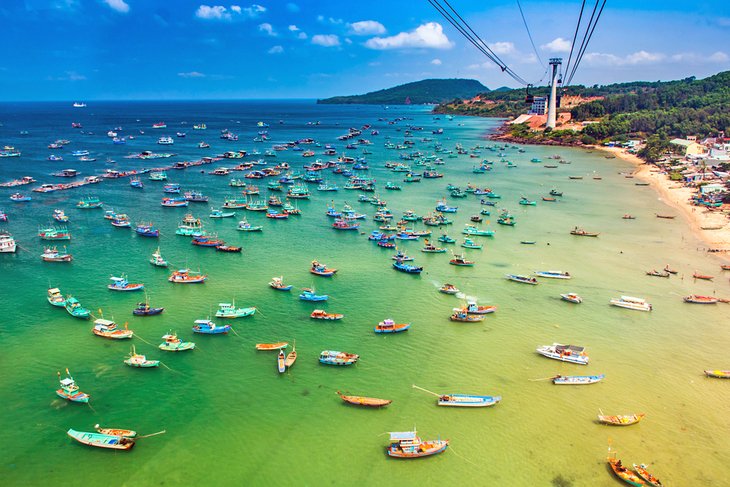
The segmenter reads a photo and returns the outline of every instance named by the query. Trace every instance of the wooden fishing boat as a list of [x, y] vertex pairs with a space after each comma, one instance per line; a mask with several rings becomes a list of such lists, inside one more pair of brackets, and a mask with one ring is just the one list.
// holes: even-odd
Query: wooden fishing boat
[[58, 288], [49, 288], [47, 292], [47, 300], [52, 306], [59, 307], [64, 307], [66, 304], [66, 300], [63, 296]]
[[658, 277], [669, 278], [671, 274], [669, 272], [663, 271], [658, 271], [654, 269], [654, 270], [649, 271], [645, 271], [646, 275], [651, 276]]
[[233, 319], [250, 316], [256, 313], [257, 308], [253, 307], [243, 308], [237, 308], [235, 304], [235, 300], [233, 300], [233, 303], [219, 303], [219, 308], [214, 315], [219, 318], [226, 318]]
[[486, 317], [483, 315], [475, 315], [469, 314], [464, 311], [460, 308], [454, 308], [454, 313], [450, 317], [450, 321], [463, 322], [468, 322], [470, 323], [483, 321]]
[[67, 377], [62, 379], [59, 371], [58, 376], [60, 387], [59, 389], [55, 391], [58, 396], [71, 402], [88, 403], [90, 398], [90, 395], [80, 391], [72, 376], [71, 376], [67, 367], [66, 371]]
[[437, 403], [438, 406], [454, 407], [487, 407], [495, 405], [501, 400], [501, 396], [485, 396], [461, 394], [444, 394], [438, 396]]
[[636, 217], [630, 214], [624, 214], [621, 219], [630, 220], [636, 219]]
[[45, 247], [42, 255], [40, 256], [43, 261], [48, 262], [71, 262], [73, 258], [71, 254], [65, 253], [60, 253], [56, 247]]
[[217, 219], [235, 217], [235, 212], [224, 212], [220, 209], [211, 209], [211, 213], [209, 215], [210, 219], [211, 218]]
[[555, 385], [587, 385], [596, 383], [600, 381], [606, 377], [603, 373], [599, 375], [583, 376], [565, 376], [559, 375], [555, 376], [552, 380]]
[[285, 362], [285, 365], [287, 369], [294, 365], [295, 362], [297, 358], [296, 345], [294, 344], [293, 350], [287, 354]]
[[143, 224], [139, 223], [141, 224], [137, 224], [135, 231], [139, 236], [154, 238], [158, 238], [160, 234], [159, 230], [151, 224]]
[[320, 301], [325, 301], [329, 299], [329, 295], [317, 295], [313, 289], [307, 288], [303, 288], [299, 296], [300, 300], [317, 302]]
[[461, 247], [469, 249], [477, 249], [481, 250], [483, 247], [483, 245], [478, 244], [474, 242], [474, 241], [467, 237], [465, 237], [463, 242], [461, 243]]
[[272, 281], [270, 283], [269, 281], [269, 286], [274, 289], [281, 291], [289, 291], [291, 290], [293, 286], [291, 285], [284, 285], [283, 282], [283, 277], [272, 277]]
[[534, 273], [537, 277], [557, 279], [571, 279], [572, 277], [570, 273], [566, 271], [550, 270], [545, 271], [535, 271]]
[[660, 480], [653, 475], [647, 471], [647, 465], [643, 464], [638, 465], [633, 463], [633, 467], [638, 476], [642, 478], [649, 486], [654, 487], [662, 487], [663, 485]]
[[552, 196], [558, 196], [562, 197], [563, 196], [563, 192], [561, 192], [555, 189], [553, 189], [548, 193]]
[[589, 232], [583, 229], [578, 227], [574, 227], [574, 229], [570, 231], [570, 235], [589, 237], [598, 237], [599, 233], [593, 232]]
[[157, 360], [148, 360], [145, 355], [137, 354], [134, 345], [128, 357], [124, 361], [125, 364], [131, 367], [142, 368], [151, 368], [158, 367], [161, 361]]
[[721, 264], [721, 269], [725, 271], [730, 271], [730, 265], [727, 265], [723, 264], [722, 266]]
[[642, 420], [646, 415], [643, 413], [637, 413], [639, 414], [619, 415], [608, 415], [598, 414], [598, 421], [603, 424], [611, 425], [616, 426], [626, 426], [635, 424]]
[[127, 438], [134, 438], [137, 436], [137, 432], [133, 430], [126, 429], [110, 428], [102, 428], [98, 423], [94, 427], [96, 431], [100, 434], [122, 437]]
[[220, 326], [216, 325], [213, 321], [206, 319], [202, 319], [198, 320], [195, 320], [192, 330], [194, 333], [214, 335], [223, 334], [227, 334], [231, 329], [231, 325], [227, 324]]
[[247, 232], [255, 232], [262, 231], [263, 226], [259, 225], [255, 226], [248, 223], [246, 220], [243, 220], [238, 223], [237, 230]]
[[461, 266], [465, 266], [470, 267], [475, 265], [475, 263], [476, 262], [467, 260], [464, 258], [464, 254], [454, 254], [452, 259], [449, 262], [450, 265]]
[[175, 333], [170, 332], [162, 337], [165, 341], [157, 347], [163, 351], [178, 352], [190, 350], [195, 349], [195, 343], [191, 342], [184, 342], [179, 339]]
[[283, 349], [280, 349], [278, 354], [277, 357], [277, 369], [280, 374], [285, 372], [286, 370], [286, 355]]
[[558, 343], [554, 343], [550, 345], [541, 346], [536, 349], [537, 353], [551, 359], [582, 365], [587, 365], [589, 361], [589, 358], [585, 352], [584, 347], [569, 345], [563, 345]]
[[347, 366], [356, 363], [360, 355], [344, 352], [328, 350], [321, 351], [319, 358], [319, 362], [323, 364], [341, 366]]
[[633, 486], [638, 487], [644, 487], [647, 485], [637, 474], [623, 466], [620, 460], [616, 459], [614, 454], [614, 457], [608, 457], [607, 460], [613, 471], [615, 475], [626, 483]]
[[162, 256], [160, 252], [160, 248], [158, 247], [157, 249], [152, 255], [149, 261], [152, 265], [159, 267], [167, 267], [169, 264]]
[[69, 295], [65, 301], [65, 308], [68, 313], [74, 317], [82, 319], [88, 319], [91, 313], [89, 309], [83, 308], [80, 303], [77, 299]]
[[460, 292], [460, 290], [453, 285], [451, 284], [445, 283], [439, 290], [441, 293], [449, 295], [454, 295]]
[[550, 202], [556, 202], [557, 200], [556, 198], [552, 197], [547, 197], [543, 196], [542, 199], [543, 201]]
[[337, 269], [329, 268], [324, 264], [319, 263], [316, 259], [311, 264], [310, 273], [321, 276], [326, 277], [330, 277], [337, 273]]
[[396, 323], [391, 319], [385, 319], [377, 324], [374, 328], [375, 333], [395, 333], [407, 331], [411, 327], [410, 323], [406, 324], [400, 324]]
[[398, 258], [392, 265], [393, 268], [401, 272], [412, 274], [420, 274], [423, 270], [423, 266], [417, 266], [404, 263], [404, 261]]
[[421, 252], [428, 253], [443, 253], [447, 251], [445, 250], [447, 249], [434, 246], [429, 240], [430, 239], [425, 239], [424, 243], [424, 247], [421, 250]]
[[125, 274], [122, 274], [121, 277], [110, 276], [110, 280], [113, 282], [107, 286], [109, 290], [126, 292], [135, 291], [139, 291], [144, 289], [144, 284], [138, 283], [129, 283]]
[[123, 329], [118, 328], [117, 324], [111, 320], [101, 319], [95, 319], [92, 331], [96, 336], [112, 339], [131, 339], [133, 336], [133, 331], [127, 329], [125, 323], [125, 328]]
[[666, 219], [673, 219], [677, 216], [675, 215], [674, 215], [656, 214], [655, 214], [657, 218]]
[[719, 299], [713, 296], [708, 296], [697, 295], [693, 295], [685, 296], [682, 300], [687, 303], [702, 304], [715, 304], [719, 302]]
[[418, 437], [416, 431], [410, 431], [406, 432], [390, 432], [390, 444], [387, 448], [386, 451], [389, 456], [399, 458], [418, 458], [437, 454], [445, 451], [449, 444], [449, 440], [431, 440], [425, 441]]
[[129, 450], [136, 444], [134, 439], [121, 436], [117, 436], [98, 433], [77, 431], [73, 429], [68, 429], [67, 435], [80, 443], [90, 446], [100, 448], [120, 450]]
[[707, 275], [701, 274], [695, 271], [692, 277], [695, 279], [706, 280], [710, 280], [714, 279], [714, 276]]
[[582, 298], [578, 295], [575, 293], [566, 293], [564, 294], [560, 294], [562, 300], [577, 304], [583, 303], [582, 302]]
[[730, 370], [704, 370], [704, 372], [707, 377], [716, 378], [730, 379]]
[[468, 314], [472, 315], [481, 315], [488, 314], [496, 312], [497, 307], [492, 305], [487, 306], [483, 306], [477, 305], [477, 303], [473, 301], [469, 301], [465, 307], [460, 310], [464, 311]]
[[673, 269], [667, 264], [662, 270], [671, 274], [677, 274], [678, 272], [677, 270]]
[[263, 351], [273, 351], [283, 349], [288, 346], [288, 342], [277, 342], [275, 343], [260, 343], [255, 345], [256, 350]]
[[314, 319], [327, 320], [339, 320], [343, 318], [344, 314], [328, 313], [323, 310], [317, 309], [310, 314], [310, 318]]
[[360, 396], [347, 395], [337, 391], [337, 395], [345, 402], [349, 404], [366, 407], [377, 408], [386, 406], [392, 403], [392, 400]]
[[178, 284], [203, 283], [207, 280], [207, 275], [199, 274], [191, 274], [189, 269], [181, 269], [172, 273], [167, 281]]
[[509, 274], [504, 276], [509, 280], [520, 283], [533, 285], [537, 285], [538, 283], [537, 279], [533, 277], [526, 276], [520, 275], [515, 275]]

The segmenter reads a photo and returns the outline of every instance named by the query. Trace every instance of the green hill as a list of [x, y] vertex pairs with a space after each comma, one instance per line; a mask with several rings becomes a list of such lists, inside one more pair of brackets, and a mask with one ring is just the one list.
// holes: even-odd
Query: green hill
[[461, 98], [469, 98], [489, 90], [477, 80], [469, 79], [426, 79], [360, 95], [346, 96], [338, 96], [330, 98], [317, 100], [318, 104], [387, 104], [391, 105], [404, 104], [434, 104]]

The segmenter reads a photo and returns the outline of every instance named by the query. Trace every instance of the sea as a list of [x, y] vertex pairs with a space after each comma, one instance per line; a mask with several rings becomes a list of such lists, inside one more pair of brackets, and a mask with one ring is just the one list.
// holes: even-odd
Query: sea
[[[666, 485], [728, 485], [727, 440], [730, 435], [728, 381], [706, 378], [703, 369], [730, 369], [728, 305], [687, 305], [681, 298], [691, 293], [729, 298], [728, 273], [720, 270], [721, 259], [694, 237], [683, 218], [659, 219], [656, 214], [674, 213], [650, 187], [636, 185], [631, 164], [584, 149], [496, 144], [486, 138], [503, 120], [433, 115], [426, 106], [318, 105], [312, 100], [93, 102], [75, 109], [70, 102], [0, 104], [0, 146], [14, 146], [22, 157], [0, 159], [0, 181], [32, 175], [39, 183], [0, 190], [0, 205], [10, 220], [0, 225], [18, 241], [18, 253], [0, 255], [0, 329], [3, 411], [0, 419], [2, 485], [227, 485], [401, 485], [618, 486], [605, 460], [610, 450], [627, 465], [644, 463]], [[393, 249], [381, 249], [366, 237], [381, 224], [373, 221], [376, 206], [358, 201], [359, 192], [342, 189], [348, 179], [329, 170], [319, 173], [341, 190], [321, 193], [310, 183], [311, 199], [296, 202], [303, 215], [274, 221], [259, 213], [237, 209], [235, 218], [210, 219], [210, 208], [241, 192], [224, 177], [209, 175], [213, 169], [261, 159], [270, 167], [286, 162], [294, 175], [316, 159], [332, 160], [322, 152], [329, 143], [342, 155], [366, 159], [369, 170], [352, 172], [377, 179], [377, 193], [397, 218], [407, 209], [426, 216], [442, 198], [458, 209], [452, 225], [433, 229], [433, 241], [443, 230], [458, 240], [446, 254], [422, 254], [423, 240], [397, 242], [425, 270], [418, 276], [393, 270]], [[187, 208], [161, 208], [162, 184], [141, 176], [145, 189], [133, 189], [125, 177], [66, 191], [30, 193], [36, 184], [69, 182], [50, 173], [71, 167], [84, 176], [168, 166], [241, 149], [248, 157], [168, 171], [169, 181], [210, 196], [210, 204], [193, 203]], [[83, 306], [134, 331], [133, 340], [111, 341], [92, 335], [93, 320], [79, 320], [45, 301], [49, 286], [78, 298]], [[423, 439], [449, 439], [451, 444], [444, 454], [413, 461], [388, 458], [388, 432], [415, 430]], [[100, 450], [75, 443], [66, 430], [93, 431], [96, 424], [158, 435], [140, 439], [131, 451]], [[53, 209], [63, 209], [69, 220], [71, 263], [42, 263], [38, 228], [52, 224]], [[238, 255], [197, 247], [174, 231], [187, 212], [202, 220], [207, 231], [244, 250]], [[77, 210], [76, 203], [85, 196], [99, 197], [105, 208], [128, 214], [133, 222], [153, 222], [162, 231], [159, 239], [142, 238], [131, 229], [113, 228], [100, 210]], [[401, 161], [420, 173], [425, 167], [402, 158], [415, 151], [442, 159], [434, 168], [445, 177], [410, 183], [384, 165]], [[437, 393], [499, 395], [502, 401], [490, 408], [438, 408], [437, 397], [413, 386]], [[591, 362], [585, 367], [538, 356], [536, 347], [556, 343], [584, 346]], [[340, 210], [346, 203], [367, 216], [358, 231], [336, 231], [324, 211], [332, 202]], [[277, 373], [276, 353], [256, 351], [254, 344], [279, 341], [297, 346], [298, 362], [284, 374]], [[462, 229], [482, 208], [491, 211], [478, 226], [495, 230], [494, 237], [475, 237], [482, 250], [461, 249]], [[470, 300], [499, 307], [481, 323], [450, 322], [450, 313]], [[88, 405], [67, 402], [54, 394], [67, 368], [91, 400]], [[536, 287], [508, 281], [505, 274], [530, 274], [537, 270], [568, 270], [572, 280], [541, 279]], [[466, 188], [468, 184], [500, 194], [494, 206], [482, 206], [479, 197], [450, 198], [447, 184]], [[393, 400], [385, 409], [365, 409], [344, 404], [336, 391]], [[192, 334], [193, 321], [211, 317], [219, 324], [231, 323], [234, 331], [222, 337]], [[219, 303], [234, 301], [240, 307], [256, 306], [256, 315], [238, 320], [214, 319]], [[337, 368], [317, 362], [323, 349], [360, 354], [357, 365]], [[210, 277], [203, 285], [175, 285], [166, 279], [175, 268], [199, 270]], [[646, 413], [644, 421], [624, 428], [598, 424], [599, 412], [607, 414]], [[169, 331], [197, 344], [194, 352], [168, 353], [157, 348]], [[644, 298], [654, 306], [650, 313], [611, 307], [608, 300], [623, 295]], [[556, 375], [606, 375], [598, 384], [559, 387], [547, 379]], [[130, 281], [144, 283], [145, 293], [109, 292], [109, 277], [125, 273]], [[155, 369], [134, 369], [122, 363], [132, 348], [164, 365]], [[263, 157], [274, 145], [311, 138], [315, 158], [291, 149]], [[385, 318], [412, 325], [408, 332], [392, 335], [374, 334], [373, 327]], [[135, 317], [131, 310], [146, 296], [152, 305], [166, 308], [160, 316]], [[306, 286], [331, 297], [325, 304], [300, 301], [297, 295]], [[308, 270], [315, 259], [339, 270], [331, 279], [312, 275]], [[145, 160], [124, 158], [145, 151], [176, 153], [168, 159]], [[309, 319], [314, 308], [345, 315], [336, 322]], [[472, 268], [448, 265], [452, 250], [476, 262]], [[669, 265], [679, 272], [669, 278], [648, 277], [644, 272]], [[281, 276], [294, 290], [282, 293], [267, 286], [273, 276]], [[171, 268], [152, 267], [148, 260], [158, 246]], [[503, 207], [517, 219], [514, 227], [495, 224]], [[263, 232], [237, 232], [237, 222], [244, 217]], [[596, 238], [575, 237], [569, 233], [576, 226], [601, 234]], [[17, 191], [33, 195], [29, 203], [13, 203], [8, 196]], [[559, 299], [566, 291], [580, 294], [584, 301], [577, 305]], [[117, 127], [127, 145], [115, 145], [106, 133]], [[88, 150], [95, 162], [78, 162], [72, 150]], [[437, 291], [446, 282], [462, 291], [453, 297]], [[367, 125], [360, 136], [343, 143], [338, 137]], [[46, 148], [57, 138], [71, 140], [61, 151]], [[564, 193], [553, 202], [541, 200], [552, 188]], [[252, 180], [266, 199], [268, 179]], [[472, 172], [484, 159], [491, 162], [488, 173]], [[223, 129], [238, 135], [238, 142], [220, 139]], [[175, 145], [158, 146], [158, 137], [170, 135]], [[712, 281], [693, 280], [694, 272], [716, 276]], [[402, 185], [402, 191], [385, 191], [387, 181]], [[537, 202], [536, 206], [518, 205], [521, 196]], [[388, 149], [406, 141], [414, 142], [406, 149]], [[265, 130], [270, 140], [253, 142]], [[457, 143], [469, 153], [457, 155]]]

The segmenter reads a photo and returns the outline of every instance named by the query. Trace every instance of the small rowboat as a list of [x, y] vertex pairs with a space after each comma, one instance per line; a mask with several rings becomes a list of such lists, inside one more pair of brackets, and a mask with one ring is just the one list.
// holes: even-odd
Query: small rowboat
[[294, 365], [295, 362], [297, 358], [297, 354], [295, 344], [293, 350], [286, 355], [285, 364], [286, 368], [289, 368]]
[[519, 275], [513, 275], [509, 274], [505, 276], [509, 280], [516, 282], [533, 285], [537, 285], [538, 283], [537, 279], [532, 277], [525, 276]]
[[651, 270], [653, 271], [646, 271], [646, 275], [650, 276], [659, 277], [669, 278], [671, 274], [669, 272], [663, 271]]
[[108, 435], [99, 433], [87, 432], [81, 432], [71, 429], [66, 432], [68, 436], [81, 443], [86, 445], [100, 448], [122, 450], [130, 450], [135, 444], [135, 439], [120, 436]]
[[573, 277], [566, 271], [549, 270], [547, 271], [536, 271], [534, 272], [537, 277], [547, 278], [560, 279], [570, 279]]
[[593, 384], [598, 382], [605, 378], [604, 374], [599, 375], [585, 376], [564, 376], [558, 375], [553, 378], [553, 383], [556, 385], [584, 385]]
[[286, 370], [286, 355], [283, 349], [280, 349], [277, 358], [277, 369], [280, 374], [285, 372]]
[[604, 424], [618, 426], [626, 426], [635, 424], [642, 420], [645, 416], [644, 412], [639, 414], [623, 415], [617, 415], [613, 416], [609, 415], [598, 415], [598, 421]]
[[610, 457], [609, 456], [607, 460], [616, 476], [628, 484], [634, 486], [639, 487], [643, 487], [647, 485], [637, 474], [630, 470], [626, 468], [622, 465], [620, 460]]
[[674, 219], [676, 215], [668, 215], [656, 214], [657, 219], [658, 218], [665, 219]]
[[705, 370], [704, 373], [705, 373], [707, 377], [718, 378], [730, 379], [730, 370]]
[[439, 395], [437, 403], [438, 406], [458, 407], [487, 407], [495, 405], [501, 400], [501, 396], [484, 396], [460, 394], [448, 394], [446, 395]]
[[355, 396], [342, 394], [340, 391], [337, 391], [338, 396], [345, 402], [353, 405], [376, 408], [383, 407], [388, 405], [392, 403], [392, 400], [360, 396]]
[[99, 424], [96, 424], [94, 427], [98, 433], [112, 436], [116, 436], [128, 438], [134, 438], [137, 436], [137, 432], [133, 430], [124, 429], [108, 428], [101, 428]]
[[721, 265], [721, 269], [725, 271], [730, 271], [730, 265]]
[[633, 463], [633, 467], [638, 476], [642, 478], [649, 486], [656, 487], [662, 487], [663, 485], [660, 480], [646, 470], [647, 465], [643, 464], [638, 465]]
[[275, 343], [260, 343], [255, 345], [256, 350], [263, 351], [271, 351], [283, 349], [288, 346], [288, 342], [277, 342]]
[[696, 272], [693, 273], [693, 278], [696, 279], [706, 280], [710, 280], [714, 279], [714, 276], [700, 274]]
[[344, 314], [328, 313], [323, 310], [316, 309], [310, 314], [310, 318], [316, 319], [327, 320], [339, 320], [343, 318]]
[[714, 304], [718, 303], [719, 299], [715, 297], [711, 296], [690, 295], [683, 298], [684, 302], [688, 303], [701, 304]]

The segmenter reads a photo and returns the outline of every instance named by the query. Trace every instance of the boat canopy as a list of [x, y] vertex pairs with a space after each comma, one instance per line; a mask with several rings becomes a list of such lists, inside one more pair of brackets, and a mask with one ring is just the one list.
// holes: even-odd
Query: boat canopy
[[101, 325], [109, 327], [110, 326], [115, 325], [115, 323], [113, 321], [104, 319], [97, 319], [94, 321], [95, 325]]
[[60, 382], [61, 386], [66, 387], [73, 385], [74, 385], [74, 381], [72, 379], [68, 378], [63, 378], [65, 379], [61, 379]]
[[555, 348], [557, 352], [563, 352], [568, 351], [576, 353], [581, 353], [584, 351], [584, 347], [569, 345], [556, 345], [556, 347]]
[[390, 440], [392, 441], [413, 440], [417, 440], [416, 431], [409, 431], [407, 432], [390, 432]]
[[60, 289], [58, 288], [52, 288], [48, 290], [49, 293], [56, 294], [60, 294]]
[[200, 319], [193, 322], [196, 324], [203, 325], [214, 326], [214, 324], [211, 320], [205, 319]]

